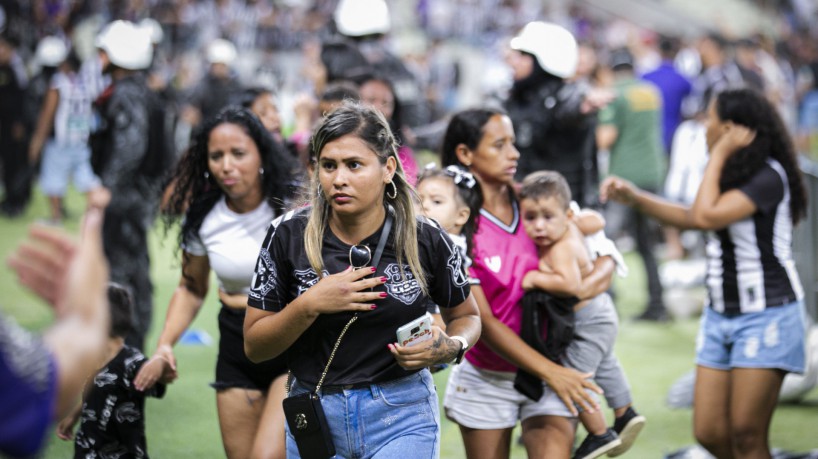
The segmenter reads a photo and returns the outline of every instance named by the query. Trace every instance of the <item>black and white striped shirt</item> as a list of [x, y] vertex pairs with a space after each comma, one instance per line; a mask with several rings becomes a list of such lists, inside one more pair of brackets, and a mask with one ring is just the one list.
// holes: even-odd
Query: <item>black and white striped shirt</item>
[[786, 172], [778, 161], [771, 159], [745, 184], [738, 188], [752, 200], [757, 209], [754, 214], [721, 230], [708, 232], [707, 253], [707, 284], [710, 307], [719, 312], [738, 313], [758, 312], [770, 307], [788, 304], [803, 297], [803, 292], [792, 257], [792, 239], [793, 225], [790, 209], [790, 195]]

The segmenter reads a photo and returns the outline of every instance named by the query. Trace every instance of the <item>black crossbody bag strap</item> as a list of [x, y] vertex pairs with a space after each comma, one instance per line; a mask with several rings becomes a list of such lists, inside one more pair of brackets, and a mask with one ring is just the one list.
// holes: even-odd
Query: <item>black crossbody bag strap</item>
[[393, 221], [393, 210], [391, 206], [388, 206], [386, 210], [386, 218], [372, 262], [372, 266], [377, 269], [383, 251], [387, 242]]

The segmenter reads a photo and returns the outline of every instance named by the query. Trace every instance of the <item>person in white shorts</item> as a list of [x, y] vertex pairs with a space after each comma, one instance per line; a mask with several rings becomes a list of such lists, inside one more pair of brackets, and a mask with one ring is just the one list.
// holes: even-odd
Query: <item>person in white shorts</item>
[[[480, 308], [483, 333], [479, 342], [466, 354], [464, 362], [452, 369], [444, 400], [446, 415], [460, 426], [467, 456], [471, 458], [508, 458], [512, 430], [519, 420], [522, 425], [522, 439], [530, 457], [569, 458], [575, 434], [576, 403], [586, 410], [598, 409], [594, 397], [583, 389], [597, 387], [586, 379], [591, 376], [561, 366], [549, 360], [523, 341], [519, 335], [522, 318], [521, 299], [523, 295], [522, 280], [525, 274], [538, 266], [537, 249], [524, 231], [513, 186], [513, 178], [519, 153], [514, 146], [514, 131], [509, 118], [500, 110], [476, 109], [459, 112], [451, 120], [443, 141], [442, 162], [444, 166], [457, 165], [471, 172], [482, 187], [484, 203], [479, 215], [477, 231], [473, 240], [473, 262], [469, 273], [476, 283], [471, 287]], [[601, 257], [594, 263], [594, 274], [583, 280], [583, 298], [589, 298], [604, 292], [609, 286], [615, 263], [607, 257]], [[544, 395], [536, 402], [514, 389], [514, 378], [519, 367], [543, 381]]]

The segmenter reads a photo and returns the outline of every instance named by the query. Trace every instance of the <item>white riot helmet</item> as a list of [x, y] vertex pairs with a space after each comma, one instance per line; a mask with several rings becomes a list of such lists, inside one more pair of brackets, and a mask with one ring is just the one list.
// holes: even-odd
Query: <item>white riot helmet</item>
[[527, 24], [518, 35], [511, 40], [510, 45], [512, 49], [526, 52], [533, 55], [542, 69], [551, 74], [561, 78], [569, 78], [575, 74], [578, 60], [578, 45], [573, 35], [563, 27], [550, 23], [535, 21]]
[[144, 29], [139, 27], [128, 21], [117, 20], [106, 26], [98, 36], [96, 40], [97, 47], [104, 51], [112, 64], [127, 70], [139, 70], [148, 68], [152, 62], [153, 50], [149, 33]]
[[210, 43], [207, 49], [207, 59], [210, 64], [215, 64], [219, 63], [229, 66], [234, 62], [237, 56], [237, 51], [235, 46], [230, 41], [223, 39], [217, 39]]
[[67, 57], [69, 49], [65, 42], [60, 38], [53, 36], [46, 36], [38, 44], [35, 53], [36, 60], [40, 65], [50, 67], [56, 67], [62, 63]]
[[160, 24], [154, 19], [150, 18], [145, 18], [141, 20], [137, 26], [142, 29], [147, 33], [148, 33], [152, 44], [157, 45], [161, 43], [164, 37], [164, 33], [162, 28]]
[[391, 24], [388, 8], [385, 0], [340, 0], [340, 1], [334, 13], [334, 19], [339, 32], [344, 35], [351, 37], [359, 37], [376, 34], [384, 34], [390, 32]]

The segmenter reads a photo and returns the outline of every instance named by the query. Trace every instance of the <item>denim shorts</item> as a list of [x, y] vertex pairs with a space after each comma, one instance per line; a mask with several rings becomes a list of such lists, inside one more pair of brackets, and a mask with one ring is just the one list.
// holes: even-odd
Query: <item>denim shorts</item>
[[444, 408], [447, 417], [458, 424], [469, 428], [487, 430], [513, 428], [518, 421], [539, 416], [547, 416], [574, 417], [563, 402], [549, 386], [543, 383], [544, 394], [539, 401], [533, 401], [518, 391], [513, 386], [516, 373], [485, 370], [476, 367], [464, 359], [462, 364], [452, 367], [444, 399]]
[[702, 317], [697, 342], [696, 363], [701, 366], [722, 370], [737, 368], [779, 369], [788, 372], [803, 373], [805, 366], [805, 311], [801, 300], [786, 305], [771, 307], [759, 312], [726, 314], [717, 312], [710, 308], [706, 308]]
[[74, 187], [80, 192], [85, 193], [100, 185], [100, 180], [93, 172], [90, 161], [90, 149], [87, 145], [73, 146], [62, 146], [51, 140], [44, 148], [39, 182], [44, 194], [48, 196], [64, 196], [68, 186], [69, 179], [73, 180]]
[[[337, 458], [356, 458], [365, 459], [375, 457], [379, 459], [418, 458], [439, 458], [440, 440], [440, 423], [437, 394], [432, 376], [427, 368], [408, 376], [383, 383], [372, 384], [366, 387], [346, 389], [342, 387], [322, 388], [320, 392], [321, 404], [330, 427]], [[287, 424], [287, 458], [300, 457], [293, 437]], [[308, 392], [312, 388], [295, 380], [290, 396]]]

